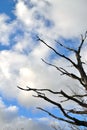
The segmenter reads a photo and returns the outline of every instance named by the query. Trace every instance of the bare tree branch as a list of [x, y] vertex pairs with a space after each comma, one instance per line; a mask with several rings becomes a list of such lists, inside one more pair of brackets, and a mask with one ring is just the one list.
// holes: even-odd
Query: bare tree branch
[[80, 115], [85, 114], [87, 114], [87, 110], [82, 111], [78, 111], [74, 109], [67, 110], [68, 112], [69, 113], [80, 114]]
[[78, 48], [78, 53], [80, 54], [82, 46], [83, 46], [85, 39], [86, 41], [87, 35], [87, 30], [85, 33], [85, 36], [81, 35], [81, 42]]
[[79, 126], [83, 126], [84, 123], [84, 126], [87, 126], [87, 122], [85, 121], [81, 121], [77, 119], [73, 118], [75, 119], [72, 121], [68, 120], [58, 117], [44, 109], [39, 107], [36, 108], [39, 109], [45, 112], [51, 116], [52, 117], [61, 121], [62, 121], [75, 125]]
[[[75, 98], [66, 94], [65, 92], [61, 90], [60, 92], [55, 92], [49, 89], [38, 89], [27, 87], [27, 89], [22, 88], [18, 86], [17, 86], [19, 89], [27, 91], [33, 91], [37, 93], [39, 98], [40, 97], [44, 99], [45, 99], [46, 96], [45, 95], [44, 93], [41, 93], [41, 91], [48, 91], [54, 94], [60, 94], [67, 98], [69, 99], [67, 100], [71, 100], [74, 101], [80, 105], [80, 106], [85, 107], [87, 108], [87, 104], [82, 102]], [[40, 96], [44, 95], [43, 97]], [[57, 105], [57, 104], [58, 103], [54, 104]], [[40, 95], [40, 94], [41, 94], [42, 95]], [[37, 96], [36, 95], [36, 97], [37, 97]], [[51, 100], [50, 99], [50, 101], [51, 101]]]
[[24, 89], [24, 88], [17, 86], [19, 89], [27, 91], [32, 91], [36, 92], [43, 91], [47, 91], [54, 94], [60, 94], [62, 93], [55, 91], [50, 90], [52, 89], [41, 89], [31, 88], [27, 86], [28, 87]]
[[41, 109], [40, 110], [45, 112], [51, 116], [52, 117], [61, 121], [68, 122], [66, 123], [74, 124], [74, 122], [69, 120], [68, 120], [58, 117], [44, 109], [39, 107], [37, 107], [37, 109]]
[[53, 51], [56, 52], [54, 53], [61, 57], [67, 60], [68, 61], [77, 68], [77, 65], [70, 59], [64, 55], [56, 51], [56, 49], [55, 49], [49, 45], [43, 40], [38, 37], [38, 40], [45, 44], [45, 45]]
[[[45, 93], [44, 95], [41, 93], [36, 90], [38, 89], [35, 89], [34, 92], [36, 92], [37, 96], [34, 96], [40, 98], [41, 98], [50, 103], [56, 106], [62, 111], [63, 115], [74, 122], [74, 124], [76, 124], [80, 126], [81, 125], [82, 126], [83, 125], [87, 126], [87, 122], [81, 121], [73, 117], [72, 117], [66, 113], [64, 109], [61, 104], [58, 103], [52, 100], [45, 96]], [[65, 97], [67, 97], [71, 99], [72, 100], [73, 100], [79, 104], [82, 105], [82, 103], [76, 99], [71, 98], [68, 96], [62, 91], [61, 90], [61, 94]], [[30, 88], [30, 90], [34, 90], [32, 89]], [[18, 87], [18, 88], [22, 89], [19, 87]], [[43, 110], [42, 107], [41, 109]], [[22, 90], [24, 90], [23, 88]], [[87, 104], [86, 103], [86, 105], [87, 105]], [[84, 105], [83, 104], [83, 106], [84, 106]], [[51, 114], [50, 113], [50, 115], [51, 115]], [[55, 117], [56, 117], [56, 116], [55, 115]], [[62, 120], [63, 120], [63, 119], [62, 118]], [[65, 119], [64, 118], [64, 120], [65, 120]]]
[[[73, 52], [75, 55], [76, 61], [77, 59], [76, 63], [69, 57], [68, 56], [58, 52], [57, 50], [48, 44], [43, 40], [38, 37], [38, 40], [48, 47], [50, 49], [58, 56], [60, 56], [60, 57], [65, 59], [66, 61], [70, 62], [73, 67], [79, 72], [80, 76], [77, 76], [75, 72], [71, 73], [69, 71], [62, 67], [59, 67], [42, 59], [43, 62], [55, 68], [60, 72], [61, 72], [62, 75], [65, 75], [74, 79], [80, 82], [81, 86], [84, 90], [85, 87], [85, 92], [81, 94], [76, 94], [76, 92], [70, 95], [66, 93], [62, 90], [58, 92], [59, 91], [54, 91], [50, 89], [45, 89], [45, 88], [43, 89], [39, 88], [41, 89], [32, 88], [27, 86], [27, 88], [23, 88], [19, 86], [16, 86], [20, 89], [24, 91], [30, 91], [28, 92], [32, 91], [36, 93], [37, 94], [32, 96], [39, 98], [40, 98], [46, 101], [47, 102], [48, 102], [57, 107], [57, 109], [61, 109], [60, 110], [64, 116], [64, 118], [58, 117], [57, 115], [50, 112], [42, 108], [39, 107], [37, 108], [45, 112], [51, 116], [52, 117], [58, 120], [59, 120], [69, 123], [73, 125], [79, 126], [83, 126], [87, 127], [87, 121], [85, 120], [81, 120], [84, 118], [77, 119], [77, 117], [75, 117], [75, 114], [80, 115], [78, 114], [83, 115], [87, 115], [87, 102], [86, 104], [87, 96], [87, 77], [86, 72], [83, 66], [84, 61], [83, 63], [81, 57], [81, 55], [80, 54], [85, 41], [87, 37], [87, 30], [85, 34], [86, 35], [81, 35], [81, 42], [77, 49], [76, 50], [72, 48], [66, 46], [61, 43], [56, 41], [58, 44], [59, 45], [71, 52]], [[70, 109], [68, 110], [64, 108], [62, 102], [70, 101], [70, 100], [74, 102], [72, 103], [77, 103], [82, 109], [80, 110], [76, 108], [74, 109]], [[46, 92], [48, 92], [52, 94], [55, 94], [59, 96], [61, 96], [65, 99], [62, 101], [62, 98], [59, 102], [52, 100], [50, 97], [49, 99]], [[83, 99], [85, 98], [86, 100]]]
[[[87, 88], [87, 77], [83, 67], [82, 64], [80, 53], [81, 50], [84, 42], [87, 36], [87, 31], [84, 38], [82, 37], [81, 43], [80, 46], [79, 46], [77, 51], [73, 49], [71, 49], [70, 50], [74, 50], [72, 51], [75, 52], [77, 61], [77, 64], [71, 60], [71, 59], [64, 55], [56, 51], [56, 49], [55, 49], [49, 45], [43, 40], [38, 37], [38, 40], [42, 42], [44, 44], [49, 48], [54, 51], [57, 55], [65, 59], [71, 63], [79, 72], [81, 76], [81, 78], [80, 82], [85, 88], [86, 90]], [[65, 46], [63, 46], [64, 45], [60, 43], [60, 45], [64, 47], [68, 49], [69, 50], [70, 49], [68, 48]]]
[[77, 103], [81, 106], [87, 108], [87, 104], [82, 102], [75, 98], [66, 94], [64, 91], [61, 91], [61, 93], [62, 95], [70, 100], [71, 100]]
[[76, 50], [72, 48], [68, 47], [61, 43], [55, 40], [56, 42], [57, 43], [64, 48], [75, 53], [76, 53]]
[[42, 60], [43, 62], [55, 68], [63, 74], [61, 75], [67, 75], [67, 76], [77, 80], [84, 86], [84, 85], [81, 78], [74, 74], [69, 72], [63, 68], [61, 67], [59, 67], [53, 64], [49, 63], [43, 59]]

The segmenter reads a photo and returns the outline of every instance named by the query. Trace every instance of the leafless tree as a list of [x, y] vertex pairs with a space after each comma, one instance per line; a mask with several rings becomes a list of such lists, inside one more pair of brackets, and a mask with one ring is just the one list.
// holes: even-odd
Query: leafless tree
[[[78, 49], [74, 49], [63, 44], [63, 43], [56, 41], [58, 45], [72, 53], [75, 54], [75, 58], [76, 60], [74, 61], [68, 56], [59, 52], [54, 48], [45, 42], [45, 41], [38, 37], [38, 40], [44, 44], [54, 52], [57, 56], [62, 58], [64, 59], [71, 64], [72, 67], [78, 71], [79, 75], [79, 76], [74, 72], [72, 73], [62, 67], [56, 65], [48, 62], [46, 60], [42, 59], [42, 61], [48, 65], [49, 65], [55, 68], [63, 75], [65, 75], [72, 78], [73, 79], [77, 80], [80, 84], [83, 89], [84, 89], [84, 93], [80, 94], [75, 93], [75, 92], [71, 95], [63, 91], [64, 90], [58, 91], [54, 91], [50, 89], [40, 89], [28, 87], [25, 89], [19, 86], [17, 87], [20, 89], [26, 91], [33, 91], [37, 94], [36, 95], [35, 97], [43, 99], [47, 102], [48, 102], [55, 106], [62, 112], [64, 117], [60, 117], [47, 110], [43, 108], [39, 107], [37, 108], [48, 114], [52, 117], [58, 120], [66, 122], [72, 125], [79, 126], [87, 127], [87, 120], [83, 118], [77, 118], [78, 115], [85, 116], [86, 118], [87, 114], [87, 103], [85, 99], [87, 98], [87, 78], [86, 71], [84, 67], [85, 62], [82, 61], [81, 52], [83, 45], [86, 43], [87, 33], [86, 31], [84, 35], [81, 35], [81, 39], [79, 44], [77, 48]], [[72, 109], [66, 109], [64, 108], [62, 103], [68, 102], [71, 101], [76, 104], [81, 108], [80, 111], [77, 107]], [[59, 102], [57, 102], [48, 97], [46, 93], [44, 92], [48, 92], [54, 95], [59, 95], [64, 98], [64, 100]], [[75, 127], [71, 128], [74, 129], [74, 128]], [[55, 128], [56, 130], [56, 127]]]

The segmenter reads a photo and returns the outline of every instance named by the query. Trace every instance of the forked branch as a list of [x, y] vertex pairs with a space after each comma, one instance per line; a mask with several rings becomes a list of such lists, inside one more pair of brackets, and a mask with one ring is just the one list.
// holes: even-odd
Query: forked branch
[[[83, 63], [81, 59], [81, 51], [84, 43], [87, 37], [87, 33], [86, 31], [85, 36], [81, 35], [81, 42], [77, 49], [77, 50], [68, 47], [59, 42], [57, 42], [60, 46], [66, 49], [71, 52], [72, 51], [75, 55], [75, 57], [77, 61], [76, 63], [69, 57], [68, 56], [58, 52], [57, 50], [48, 44], [43, 40], [38, 37], [38, 40], [41, 42], [53, 51], [56, 55], [61, 57], [62, 58], [63, 58], [69, 62], [70, 62], [73, 67], [79, 72], [80, 76], [77, 76], [75, 72], [71, 73], [67, 70], [62, 67], [59, 67], [42, 59], [43, 62], [55, 68], [59, 71], [60, 71], [62, 75], [66, 75], [74, 79], [78, 80], [83, 88], [85, 88], [85, 93], [81, 95], [79, 94], [74, 93], [73, 95], [70, 95], [61, 90], [61, 91], [57, 92], [59, 91], [54, 91], [50, 89], [38, 89], [29, 87], [25, 88], [23, 88], [19, 86], [17, 87], [20, 89], [24, 91], [30, 91], [28, 92], [32, 91], [36, 93], [37, 94], [33, 96], [39, 98], [40, 98], [53, 105], [57, 107], [57, 109], [60, 109], [64, 116], [64, 118], [59, 117], [56, 115], [42, 108], [39, 107], [37, 108], [45, 112], [51, 116], [52, 117], [59, 120], [75, 125], [79, 126], [83, 126], [87, 127], [87, 121], [85, 120], [81, 120], [84, 118], [76, 119], [78, 118], [73, 115], [75, 114], [79, 114], [84, 115], [82, 114], [87, 114], [87, 103], [82, 100], [85, 96], [86, 99], [87, 95], [87, 92], [86, 94], [87, 88], [87, 77], [86, 72], [83, 66]], [[68, 101], [70, 100], [77, 104], [82, 108], [84, 109], [81, 111], [76, 109], [72, 109], [66, 110], [68, 109], [63, 108], [63, 103], [60, 102], [64, 102]], [[63, 97], [65, 100], [58, 102], [55, 100], [55, 101], [50, 98], [49, 99], [46, 92], [48, 92], [55, 95], [59, 95]], [[72, 115], [74, 116], [71, 116]]]

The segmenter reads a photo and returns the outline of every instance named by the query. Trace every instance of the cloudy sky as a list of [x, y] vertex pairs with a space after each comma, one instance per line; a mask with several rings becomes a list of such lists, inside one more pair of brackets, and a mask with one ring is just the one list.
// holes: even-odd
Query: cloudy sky
[[[51, 128], [51, 123], [55, 121], [46, 115], [36, 109], [37, 106], [42, 106], [46, 107], [48, 104], [32, 97], [32, 92], [30, 93], [22, 91], [17, 88], [17, 85], [23, 87], [29, 86], [37, 88], [48, 88], [56, 90], [65, 89], [65, 85], [67, 86], [68, 81], [65, 77], [61, 77], [59, 72], [58, 72], [53, 68], [43, 63], [41, 59], [42, 58], [46, 59], [51, 62], [56, 64], [61, 65], [66, 67], [67, 65], [66, 61], [58, 57], [58, 58], [44, 45], [36, 40], [38, 35], [44, 40], [48, 42], [51, 46], [55, 47], [56, 45], [55, 40], [62, 40], [66, 44], [73, 47], [77, 46], [76, 42], [79, 42], [78, 38], [80, 38], [80, 34], [84, 34], [87, 29], [87, 0], [1, 0], [0, 3], [0, 124], [1, 130], [5, 129], [9, 129], [14, 130], [18, 128], [21, 129], [25, 128], [27, 130], [45, 130], [43, 129], [50, 130]], [[86, 49], [86, 45], [83, 51], [84, 59], [86, 62], [86, 55], [87, 57]], [[72, 58], [74, 56], [70, 55]], [[62, 86], [60, 85], [62, 81]], [[58, 50], [61, 51], [61, 49]], [[49, 105], [50, 108], [50, 104]]]

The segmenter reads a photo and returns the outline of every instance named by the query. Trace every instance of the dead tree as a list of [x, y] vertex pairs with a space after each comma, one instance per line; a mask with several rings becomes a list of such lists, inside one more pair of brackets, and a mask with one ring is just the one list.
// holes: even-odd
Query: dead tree
[[[85, 98], [83, 97], [87, 98], [87, 79], [86, 70], [84, 68], [83, 64], [85, 64], [86, 63], [82, 62], [81, 55], [81, 51], [84, 43], [85, 43], [87, 37], [87, 33], [86, 31], [85, 35], [81, 35], [81, 40], [79, 46], [78, 45], [77, 49], [69, 48], [71, 47], [66, 46], [60, 42], [57, 41], [57, 44], [65, 49], [66, 49], [70, 52], [73, 52], [75, 54], [76, 62], [75, 62], [69, 57], [68, 56], [58, 52], [57, 50], [48, 44], [43, 40], [38, 37], [38, 40], [44, 44], [49, 48], [58, 56], [65, 59], [67, 61], [79, 72], [79, 77], [75, 72], [71, 73], [67, 70], [61, 67], [57, 66], [54, 64], [52, 64], [43, 59], [41, 60], [44, 62], [48, 65], [49, 65], [56, 68], [57, 70], [61, 72], [62, 75], [65, 75], [74, 79], [78, 81], [84, 90], [85, 90], [83, 94], [76, 94], [76, 93], [72, 95], [67, 94], [67, 93], [62, 90], [57, 92], [58, 91], [54, 91], [50, 89], [40, 89], [28, 87], [25, 89], [21, 87], [18, 86], [19, 89], [26, 91], [34, 91], [37, 95], [34, 97], [40, 98], [45, 100], [45, 101], [50, 103], [58, 108], [58, 111], [60, 108], [60, 110], [63, 114], [64, 118], [58, 116], [43, 108], [39, 107], [37, 108], [45, 112], [51, 116], [52, 117], [58, 120], [66, 122], [72, 124], [72, 125], [81, 126], [87, 127], [87, 121], [82, 118], [78, 119], [76, 115], [86, 115], [87, 117], [87, 105], [86, 101], [82, 100]], [[45, 92], [48, 92], [55, 95], [60, 95], [66, 99], [62, 102], [70, 101], [70, 100], [77, 104], [78, 104], [79, 107], [80, 105], [81, 110], [78, 110], [78, 108], [70, 109], [68, 110], [64, 108], [61, 102], [59, 103], [53, 100], [46, 95]]]

